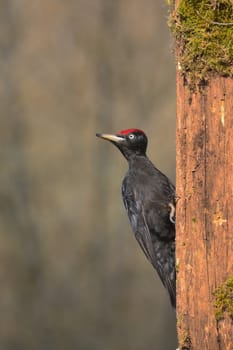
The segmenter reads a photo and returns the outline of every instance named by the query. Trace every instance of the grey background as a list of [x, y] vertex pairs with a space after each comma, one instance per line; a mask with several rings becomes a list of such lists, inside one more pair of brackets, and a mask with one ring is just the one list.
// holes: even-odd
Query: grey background
[[153, 269], [146, 260], [134, 238], [122, 203], [120, 190], [121, 180], [127, 168], [126, 162], [113, 146], [95, 137], [95, 132], [112, 132], [131, 127], [144, 129], [150, 139], [148, 153], [153, 162], [174, 181], [175, 171], [175, 66], [170, 35], [166, 23], [168, 11], [165, 1], [143, 0], [66, 0], [8, 0], [1, 3], [0, 20], [0, 104], [1, 108], [0, 129], [0, 217], [0, 348], [4, 350], [78, 349], [85, 350], [145, 350], [149, 349], [174, 350], [176, 345], [175, 316], [170, 306], [168, 297]]

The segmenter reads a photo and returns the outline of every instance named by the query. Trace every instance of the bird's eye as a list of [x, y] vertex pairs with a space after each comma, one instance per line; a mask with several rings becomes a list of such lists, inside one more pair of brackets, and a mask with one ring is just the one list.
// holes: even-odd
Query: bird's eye
[[130, 134], [129, 136], [129, 140], [130, 138], [131, 140], [135, 138], [135, 135], [134, 134]]

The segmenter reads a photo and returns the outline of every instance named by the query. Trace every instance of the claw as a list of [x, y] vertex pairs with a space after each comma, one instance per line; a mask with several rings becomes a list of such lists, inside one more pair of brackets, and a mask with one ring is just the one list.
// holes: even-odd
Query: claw
[[176, 211], [174, 204], [170, 203], [168, 205], [171, 209], [169, 216], [170, 221], [175, 224], [175, 209]]

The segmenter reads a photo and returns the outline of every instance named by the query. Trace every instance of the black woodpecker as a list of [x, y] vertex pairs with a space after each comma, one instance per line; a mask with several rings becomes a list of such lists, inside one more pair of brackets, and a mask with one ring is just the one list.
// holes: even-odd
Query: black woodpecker
[[167, 290], [169, 294], [172, 306], [176, 308], [176, 282], [175, 259], [175, 205], [176, 201], [175, 194], [175, 187], [167, 177], [153, 165], [146, 155], [147, 143], [147, 138], [144, 132], [138, 129], [128, 129], [120, 131], [116, 134], [108, 134], [98, 133], [96, 136], [112, 142], [121, 152], [128, 162], [129, 168], [123, 180], [122, 187], [122, 194], [123, 200], [133, 231], [138, 242], [147, 258], [156, 270], [164, 286]]

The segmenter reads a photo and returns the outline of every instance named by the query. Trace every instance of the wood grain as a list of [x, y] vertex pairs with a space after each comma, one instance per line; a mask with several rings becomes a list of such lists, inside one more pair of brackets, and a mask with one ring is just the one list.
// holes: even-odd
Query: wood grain
[[178, 72], [177, 78], [177, 194], [179, 198], [177, 204], [177, 268], [178, 272], [177, 285], [178, 310], [177, 321], [180, 349], [190, 349], [229, 350], [233, 348], [233, 333], [232, 322], [226, 312], [222, 321], [217, 321], [215, 315], [213, 292], [227, 280], [233, 273], [233, 80], [229, 78], [217, 77], [212, 77], [203, 89], [192, 94], [184, 82], [183, 76]]

